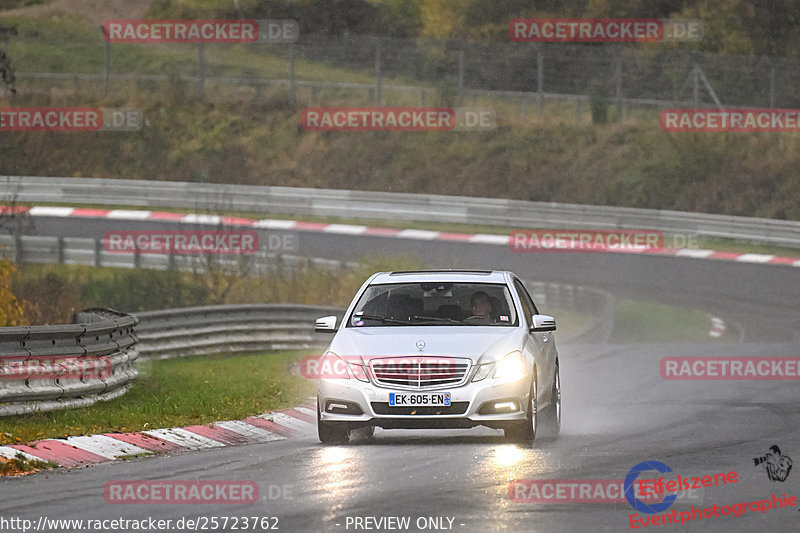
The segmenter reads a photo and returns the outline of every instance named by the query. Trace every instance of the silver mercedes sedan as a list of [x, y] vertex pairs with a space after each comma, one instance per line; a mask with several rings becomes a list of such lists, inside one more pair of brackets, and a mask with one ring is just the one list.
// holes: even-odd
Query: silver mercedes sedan
[[558, 354], [553, 331], [557, 328], [553, 317], [541, 314], [518, 276], [508, 271], [425, 270], [374, 273], [355, 295], [340, 325], [334, 315], [317, 319], [315, 331], [336, 333], [318, 362], [319, 378], [317, 402], [318, 436], [322, 443], [345, 443], [354, 429], [371, 435], [376, 426], [386, 429], [467, 428], [481, 425], [504, 430], [506, 438], [516, 442], [531, 442], [544, 432], [555, 437], [561, 426], [561, 397]]

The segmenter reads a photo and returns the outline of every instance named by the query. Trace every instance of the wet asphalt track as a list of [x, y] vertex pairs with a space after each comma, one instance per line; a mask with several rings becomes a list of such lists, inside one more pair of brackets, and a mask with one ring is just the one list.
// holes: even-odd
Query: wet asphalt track
[[[504, 443], [501, 432], [482, 428], [464, 431], [377, 431], [374, 440], [355, 440], [348, 446], [323, 447], [313, 437], [117, 463], [0, 481], [0, 517], [55, 518], [164, 518], [230, 516], [276, 516], [280, 531], [399, 531], [348, 527], [348, 517], [411, 517], [411, 531], [630, 531], [629, 515], [634, 511], [627, 503], [522, 504], [509, 499], [509, 482], [518, 479], [623, 479], [634, 464], [650, 459], [664, 462], [685, 477], [737, 471], [738, 483], [705, 489], [696, 506], [728, 505], [783, 494], [800, 496], [800, 472], [792, 471], [785, 483], [773, 482], [751, 460], [775, 443], [789, 456], [800, 461], [800, 386], [797, 381], [663, 381], [657, 368], [661, 357], [679, 355], [798, 355], [800, 348], [800, 269], [678, 258], [588, 254], [516, 254], [497, 246], [299, 233], [300, 253], [343, 260], [379, 253], [414, 253], [430, 266], [512, 269], [526, 279], [572, 283], [609, 290], [616, 296], [664, 302], [709, 311], [743, 326], [744, 343], [687, 343], [679, 337], [669, 344], [593, 345], [560, 345], [564, 419], [561, 437], [526, 447]], [[136, 479], [254, 480], [260, 487], [261, 502], [248, 505], [108, 505], [103, 498], [104, 482]], [[800, 512], [794, 507], [673, 525], [649, 526], [646, 531], [800, 531]], [[158, 224], [70, 219], [36, 219], [37, 233], [51, 235], [98, 236], [108, 229], [144, 229], [162, 227]], [[453, 518], [452, 529], [418, 529], [414, 523], [422, 517]], [[288, 497], [269, 499], [270, 486], [288, 486]], [[676, 504], [675, 509], [686, 510], [688, 504]]]

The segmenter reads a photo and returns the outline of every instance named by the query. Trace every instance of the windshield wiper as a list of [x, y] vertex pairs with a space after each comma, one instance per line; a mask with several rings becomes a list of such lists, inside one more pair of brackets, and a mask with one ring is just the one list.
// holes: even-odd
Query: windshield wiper
[[460, 321], [446, 317], [442, 317], [426, 316], [416, 315], [411, 318], [419, 320], [427, 320], [439, 322], [443, 322], [459, 324], [462, 322]]
[[353, 316], [361, 320], [374, 320], [379, 321], [385, 323], [392, 323], [403, 324], [407, 325], [411, 323], [406, 320], [397, 319], [375, 315], [357, 314]]

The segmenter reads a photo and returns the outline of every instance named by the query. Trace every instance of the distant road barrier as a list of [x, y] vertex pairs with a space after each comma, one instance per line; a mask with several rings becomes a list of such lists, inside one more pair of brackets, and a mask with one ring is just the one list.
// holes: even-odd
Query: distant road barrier
[[343, 308], [292, 304], [239, 304], [184, 308], [143, 312], [135, 314], [141, 322], [136, 332], [140, 340], [138, 348], [143, 357], [158, 359], [207, 354], [313, 349], [321, 347], [331, 338], [314, 332], [314, 320], [323, 315], [343, 315]]
[[730, 238], [800, 248], [800, 222], [746, 217], [663, 210], [526, 201], [522, 200], [403, 193], [164, 181], [0, 176], [0, 198], [26, 203], [49, 202], [65, 204], [125, 205], [146, 208], [168, 207], [217, 212], [236, 210], [263, 214], [304, 215], [358, 219], [426, 221], [493, 225], [517, 228], [648, 229], [659, 230], [666, 233], [690, 233], [702, 236]]
[[217, 257], [210, 259], [206, 256], [159, 253], [135, 253], [123, 254], [110, 252], [104, 249], [103, 240], [99, 238], [67, 237], [28, 235], [0, 235], [0, 257], [8, 257], [16, 263], [72, 264], [99, 267], [136, 268], [156, 270], [170, 270], [199, 273], [203, 273], [210, 269], [244, 275], [264, 275], [277, 270], [295, 269], [308, 266], [320, 268], [339, 270], [354, 266], [356, 263], [329, 259], [298, 256], [260, 251], [254, 254], [231, 257]]
[[101, 400], [108, 400], [124, 394], [138, 374], [134, 364], [138, 356], [135, 344], [137, 340], [133, 330], [138, 321], [136, 317], [105, 309], [94, 309], [76, 314], [75, 318], [78, 323], [73, 324], [0, 328], [0, 416], [87, 406]]

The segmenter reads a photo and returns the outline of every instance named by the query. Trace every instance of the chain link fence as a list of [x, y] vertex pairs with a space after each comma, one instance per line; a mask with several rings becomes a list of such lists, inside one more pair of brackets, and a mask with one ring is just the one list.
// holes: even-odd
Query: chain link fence
[[287, 98], [290, 105], [468, 105], [485, 98], [518, 103], [523, 114], [533, 105], [542, 114], [550, 101], [598, 102], [627, 111], [633, 107], [699, 106], [720, 104], [727, 107], [765, 107], [788, 108], [800, 106], [800, 94], [795, 90], [800, 78], [800, 64], [793, 60], [766, 57], [713, 55], [691, 51], [674, 44], [661, 44], [638, 47], [620, 44], [580, 44], [409, 40], [358, 36], [342, 37], [303, 35], [296, 44], [107, 44], [99, 28], [92, 37], [77, 31], [73, 34], [22, 29], [2, 43], [15, 69], [19, 94], [48, 93], [52, 96], [70, 91], [121, 97], [132, 89], [166, 97], [229, 100], [248, 95], [254, 99]]

